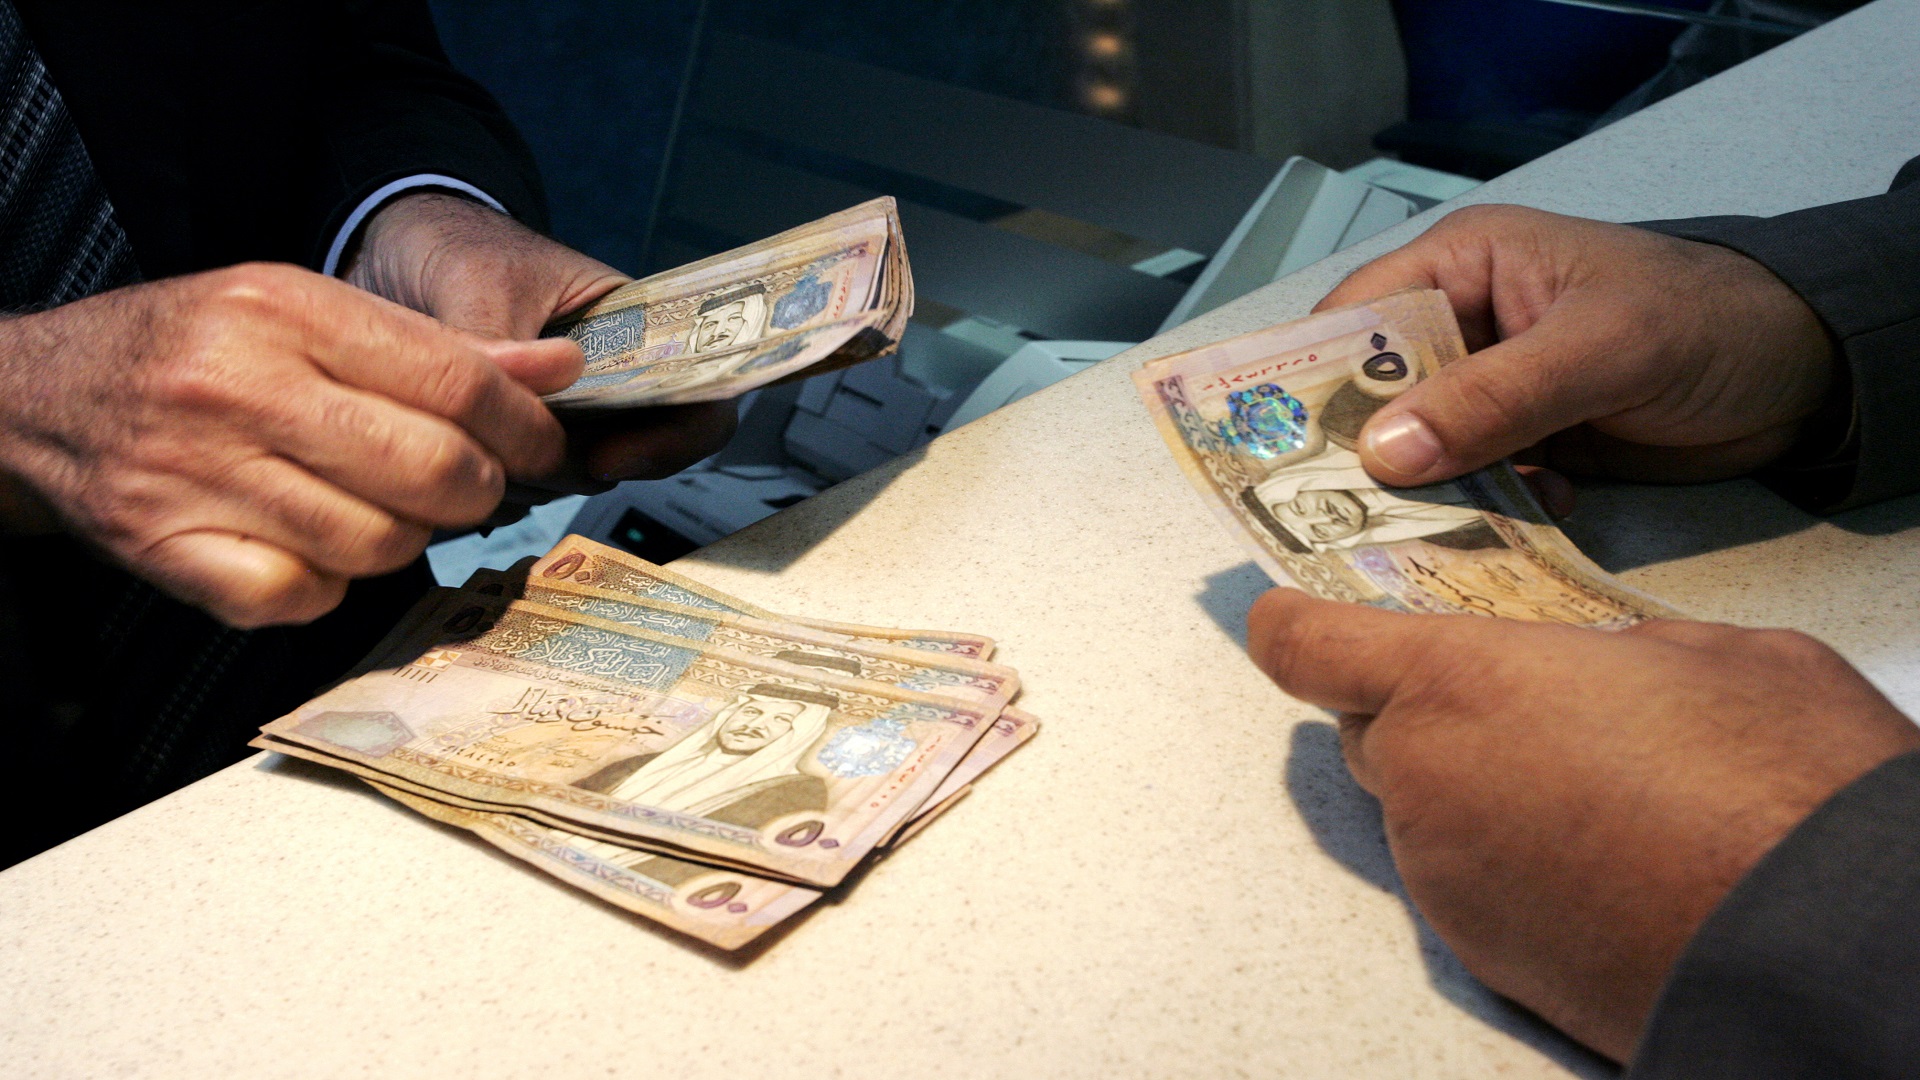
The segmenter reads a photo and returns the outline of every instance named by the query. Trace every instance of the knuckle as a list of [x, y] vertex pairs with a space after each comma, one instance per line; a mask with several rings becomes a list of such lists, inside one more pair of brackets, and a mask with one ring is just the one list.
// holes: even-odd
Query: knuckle
[[1271, 672], [1277, 684], [1292, 694], [1307, 686], [1316, 670], [1324, 665], [1329, 657], [1339, 656], [1340, 640], [1326, 625], [1313, 621], [1295, 621], [1285, 636], [1276, 643], [1270, 655], [1273, 665]]
[[1473, 204], [1456, 209], [1446, 214], [1436, 223], [1436, 227], [1455, 228], [1472, 228], [1476, 224], [1499, 216], [1501, 209], [1500, 204]]
[[1835, 650], [1810, 635], [1792, 629], [1764, 629], [1750, 632], [1747, 636], [1748, 643], [1771, 657], [1799, 668], [1821, 670], [1851, 667]]
[[487, 400], [490, 384], [478, 364], [461, 362], [450, 356], [427, 365], [421, 374], [421, 390], [428, 409], [440, 415], [455, 419], [472, 416], [482, 408]]
[[1291, 597], [1279, 589], [1271, 589], [1256, 602], [1248, 616], [1250, 640], [1259, 666], [1277, 686], [1287, 691], [1298, 685], [1299, 668], [1313, 648], [1303, 624], [1289, 610]]
[[503, 485], [504, 480], [479, 451], [470, 445], [464, 437], [450, 433], [429, 440], [415, 452], [409, 455], [413, 463], [411, 469], [421, 487], [427, 491], [457, 498], [468, 494], [499, 494], [494, 489]]
[[398, 569], [410, 563], [423, 552], [431, 537], [431, 530], [381, 514], [380, 519], [369, 524], [364, 531], [363, 548], [367, 553], [369, 572], [380, 573]]
[[1407, 674], [1399, 701], [1412, 704], [1418, 712], [1434, 715], [1473, 714], [1475, 703], [1511, 696], [1505, 673], [1497, 661], [1471, 650], [1457, 651], [1415, 647], [1409, 650]]
[[291, 266], [266, 263], [246, 263], [206, 273], [196, 279], [187, 305], [189, 321], [203, 337], [221, 338], [233, 332], [234, 327], [261, 323], [284, 322], [294, 318], [303, 310], [303, 299], [310, 286], [307, 273]]
[[351, 456], [356, 460], [379, 463], [388, 468], [411, 468], [418, 457], [416, 450], [417, 438], [411, 425], [401, 422], [402, 414], [383, 403], [371, 403], [356, 396], [343, 394], [324, 394], [310, 407], [315, 410], [302, 419], [317, 431], [329, 447], [351, 448]]
[[212, 272], [206, 276], [207, 287], [203, 301], [216, 309], [251, 313], [263, 311], [277, 312], [290, 307], [306, 286], [305, 273], [293, 267], [281, 264], [255, 262], [241, 264]]
[[1522, 430], [1528, 427], [1531, 417], [1551, 395], [1546, 373], [1528, 364], [1506, 364], [1496, 371], [1481, 367], [1458, 369], [1458, 375], [1447, 384], [1461, 412], [1476, 421], [1477, 426], [1491, 425], [1498, 430]]
[[167, 499], [148, 476], [137, 473], [118, 472], [90, 486], [81, 496], [80, 501], [97, 537], [109, 543], [143, 547], [147, 539], [161, 534], [168, 515]]
[[1454, 210], [1442, 217], [1435, 227], [1456, 230], [1477, 231], [1513, 220], [1521, 208], [1507, 204], [1487, 203], [1470, 205]]
[[225, 455], [218, 449], [197, 442], [189, 433], [163, 432], [136, 439], [124, 451], [114, 477], [123, 497], [140, 497], [163, 485], [167, 481], [191, 480], [219, 470]]
[[356, 452], [375, 459], [393, 460], [399, 435], [390, 417], [351, 395], [328, 393], [319, 396], [312, 406], [311, 422], [331, 444], [356, 447]]

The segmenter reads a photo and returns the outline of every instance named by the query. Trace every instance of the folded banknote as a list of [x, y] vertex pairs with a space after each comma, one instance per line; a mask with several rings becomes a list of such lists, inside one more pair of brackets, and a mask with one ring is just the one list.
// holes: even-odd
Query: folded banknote
[[910, 838], [972, 791], [980, 776], [1033, 736], [1039, 722], [1008, 704], [1020, 688], [1016, 671], [990, 660], [994, 643], [981, 635], [874, 627], [778, 616], [616, 549], [570, 535], [545, 556], [506, 571], [480, 570], [462, 587], [429, 594], [349, 676], [307, 705], [265, 727], [254, 745], [356, 775], [403, 806], [473, 833], [512, 857], [614, 905], [724, 949], [740, 948], [807, 907], [864, 860]]
[[822, 372], [885, 355], [897, 346], [914, 305], [914, 290], [894, 199], [886, 196], [738, 249], [627, 284], [548, 328], [579, 343], [585, 355], [585, 371], [574, 384], [544, 399], [555, 410], [601, 410], [733, 399], [765, 384]]

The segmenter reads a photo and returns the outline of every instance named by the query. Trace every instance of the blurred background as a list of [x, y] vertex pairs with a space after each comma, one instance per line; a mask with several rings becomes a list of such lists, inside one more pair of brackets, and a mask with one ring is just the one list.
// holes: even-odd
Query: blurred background
[[639, 276], [758, 239], [881, 193], [898, 197], [921, 302], [898, 356], [745, 398], [740, 435], [724, 454], [678, 477], [546, 506], [518, 525], [438, 545], [431, 554], [443, 581], [541, 549], [570, 528], [666, 562], [849, 477], [910, 453], [935, 437], [1746, 59], [1860, 4], [1858, 0], [624, 0], [434, 0], [447, 52], [497, 96], [525, 133], [543, 169], [558, 239]]

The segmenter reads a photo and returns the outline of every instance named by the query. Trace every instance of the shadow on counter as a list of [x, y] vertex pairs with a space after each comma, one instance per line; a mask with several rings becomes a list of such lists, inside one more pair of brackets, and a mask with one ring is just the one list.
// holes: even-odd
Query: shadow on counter
[[1248, 561], [1206, 577], [1203, 589], [1195, 595], [1195, 601], [1215, 624], [1244, 651], [1247, 645], [1246, 617], [1255, 600], [1275, 585], [1256, 563]]
[[1284, 781], [1289, 795], [1319, 847], [1360, 879], [1401, 901], [1416, 931], [1422, 961], [1431, 985], [1449, 1002], [1487, 1025], [1516, 1038], [1577, 1075], [1597, 1078], [1618, 1076], [1617, 1066], [1563, 1035], [1529, 1011], [1496, 994], [1472, 976], [1410, 902], [1387, 847], [1379, 804], [1352, 779], [1343, 759], [1335, 725], [1311, 720], [1293, 728]]
[[1750, 478], [1708, 484], [1654, 485], [1582, 480], [1578, 485], [1578, 509], [1560, 526], [1577, 547], [1605, 569], [1614, 573], [1778, 538], [1825, 523], [1855, 534], [1874, 536], [1889, 535], [1920, 526], [1920, 496], [1907, 496], [1825, 517], [1806, 513]]

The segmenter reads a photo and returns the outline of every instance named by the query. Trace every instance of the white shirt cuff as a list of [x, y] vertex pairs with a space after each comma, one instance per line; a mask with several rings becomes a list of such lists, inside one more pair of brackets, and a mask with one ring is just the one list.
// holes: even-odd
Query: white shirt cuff
[[462, 180], [439, 174], [417, 174], [388, 183], [366, 197], [352, 212], [338, 231], [328, 251], [322, 269], [323, 274], [334, 276], [350, 241], [367, 219], [385, 204], [404, 192], [421, 188], [452, 190], [471, 197], [503, 214], [509, 213], [504, 205], [482, 190]]

